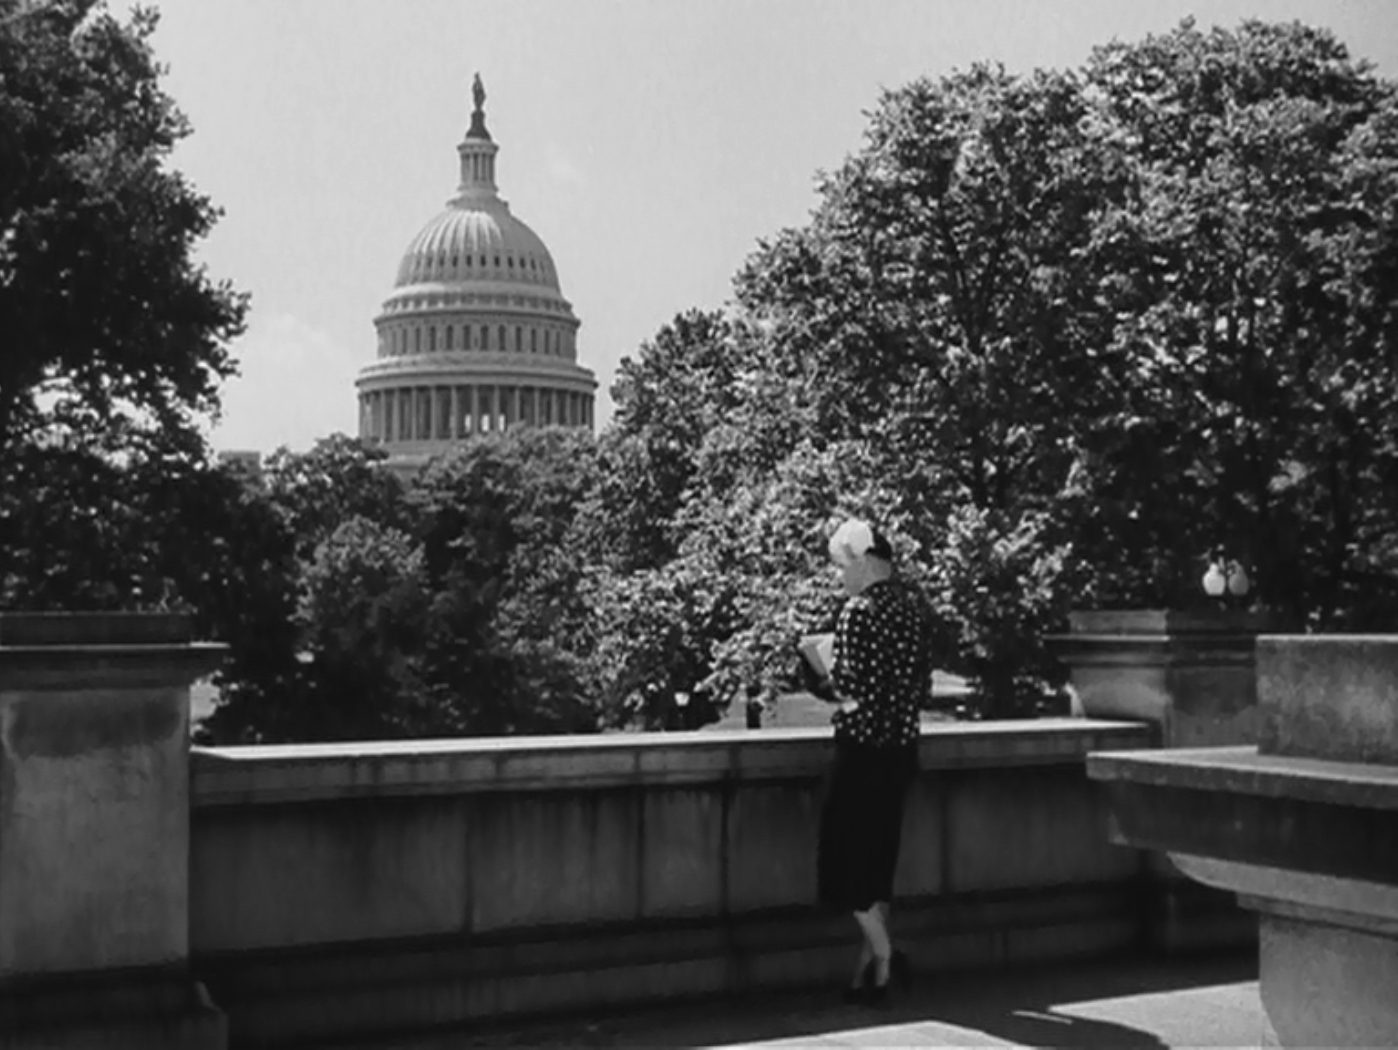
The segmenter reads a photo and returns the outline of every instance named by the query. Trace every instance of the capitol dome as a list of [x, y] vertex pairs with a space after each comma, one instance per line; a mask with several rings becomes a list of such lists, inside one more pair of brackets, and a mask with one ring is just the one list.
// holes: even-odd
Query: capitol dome
[[394, 289], [376, 320], [378, 356], [358, 377], [361, 438], [387, 449], [391, 466], [411, 470], [472, 436], [517, 426], [557, 425], [592, 428], [595, 376], [577, 363], [576, 338], [579, 323], [562, 292], [553, 259], [542, 239], [512, 213], [494, 184], [496, 146], [485, 126], [484, 91], [477, 75], [471, 126], [458, 148], [461, 176], [456, 197], [410, 241], [399, 265]]

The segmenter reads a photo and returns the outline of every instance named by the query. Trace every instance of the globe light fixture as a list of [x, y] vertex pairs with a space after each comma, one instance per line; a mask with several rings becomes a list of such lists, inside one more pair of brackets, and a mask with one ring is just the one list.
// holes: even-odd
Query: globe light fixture
[[1237, 597], [1245, 596], [1250, 588], [1250, 581], [1245, 569], [1238, 562], [1230, 562], [1228, 566], [1227, 581], [1227, 589], [1230, 594]]
[[1208, 596], [1214, 598], [1222, 597], [1228, 585], [1228, 581], [1223, 571], [1221, 564], [1217, 561], [1212, 561], [1202, 580], [1202, 586]]

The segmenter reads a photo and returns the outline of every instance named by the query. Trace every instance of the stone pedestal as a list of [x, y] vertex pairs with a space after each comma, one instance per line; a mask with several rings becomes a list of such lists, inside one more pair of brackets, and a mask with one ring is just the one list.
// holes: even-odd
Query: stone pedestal
[[1147, 721], [1158, 727], [1162, 747], [1195, 747], [1255, 743], [1257, 735], [1256, 710], [1255, 644], [1259, 634], [1278, 629], [1271, 614], [1242, 611], [1125, 610], [1076, 612], [1070, 615], [1071, 633], [1051, 639], [1056, 655], [1068, 666], [1072, 685], [1088, 718]]
[[224, 646], [191, 644], [191, 622], [184, 616], [123, 614], [0, 614], [0, 1049], [67, 1047], [223, 1048], [227, 1024], [188, 973], [189, 684], [218, 665]]
[[[1145, 721], [1155, 727], [1162, 747], [1197, 747], [1255, 743], [1258, 734], [1255, 663], [1256, 639], [1261, 632], [1278, 628], [1275, 617], [1267, 613], [1224, 609], [1188, 610], [1079, 611], [1070, 615], [1071, 633], [1051, 639], [1056, 654], [1069, 668], [1071, 684], [1087, 718]], [[1146, 938], [1152, 946], [1168, 952], [1251, 946], [1257, 937], [1255, 918], [1238, 907], [1234, 897], [1184, 877], [1163, 853], [1147, 856]]]
[[1276, 637], [1258, 639], [1259, 746], [1093, 755], [1088, 773], [1107, 784], [1117, 840], [1166, 851], [1190, 878], [1237, 894], [1241, 903], [1259, 916], [1261, 995], [1269, 1026], [1263, 1040], [1285, 1046], [1398, 1046], [1398, 790], [1398, 636]]

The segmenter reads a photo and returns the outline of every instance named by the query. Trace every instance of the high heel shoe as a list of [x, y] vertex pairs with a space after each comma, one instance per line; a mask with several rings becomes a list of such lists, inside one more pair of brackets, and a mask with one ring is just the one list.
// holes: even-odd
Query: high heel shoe
[[866, 1002], [868, 990], [872, 984], [875, 970], [875, 963], [871, 960], [864, 968], [861, 975], [859, 984], [845, 988], [842, 994], [843, 1002], [850, 1005], [858, 1005]]
[[[866, 1006], [876, 1008], [884, 1006], [887, 1002], [891, 986], [897, 978], [898, 971], [896, 963], [897, 952], [889, 960], [887, 979], [881, 984], [873, 980], [867, 981], [863, 1001]], [[873, 974], [877, 974], [876, 968]]]
[[902, 991], [907, 992], [911, 985], [911, 967], [909, 959], [906, 953], [900, 950], [894, 950], [890, 962], [890, 983], [896, 982]]
[[888, 980], [882, 984], [873, 983], [866, 978], [864, 1004], [871, 1007], [882, 1007], [888, 1000], [890, 989], [896, 983], [902, 993], [906, 993], [909, 989], [911, 981], [910, 965], [906, 952], [894, 951], [890, 957]]

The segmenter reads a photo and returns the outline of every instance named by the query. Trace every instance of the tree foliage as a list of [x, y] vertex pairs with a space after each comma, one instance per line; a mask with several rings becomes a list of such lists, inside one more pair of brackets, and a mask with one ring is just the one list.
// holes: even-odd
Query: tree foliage
[[[766, 522], [788, 515], [810, 549], [826, 521], [861, 487], [884, 495], [867, 502], [906, 542], [941, 619], [943, 664], [976, 677], [989, 713], [1014, 713], [1054, 671], [1040, 641], [1074, 604], [1198, 605], [1206, 555], [1220, 547], [1251, 569], [1257, 600], [1309, 625], [1385, 626], [1398, 613], [1393, 504], [1395, 255], [1395, 92], [1322, 30], [1252, 22], [1206, 33], [1187, 21], [1169, 34], [1098, 49], [1081, 71], [1014, 76], [987, 65], [885, 92], [859, 151], [820, 182], [821, 200], [808, 224], [763, 243], [736, 278], [738, 308], [721, 335], [731, 350], [709, 382], [660, 367], [666, 356], [646, 346], [618, 404], [682, 404], [691, 391], [722, 387], [724, 409], [704, 431], [675, 429], [689, 472], [668, 528], [675, 554], [632, 586], [643, 621], [655, 577], [705, 596], [671, 604], [687, 621], [666, 630], [694, 650], [675, 664], [754, 669], [774, 659], [791, 627], [781, 610], [798, 606], [796, 574], [758, 558]], [[851, 487], [807, 504], [788, 485], [805, 461], [853, 447], [869, 450]], [[761, 622], [784, 624], [759, 640]]]
[[217, 211], [165, 163], [189, 126], [159, 85], [159, 71], [148, 41], [157, 16], [139, 9], [123, 24], [92, 0], [45, 3], [0, 0], [0, 326], [7, 347], [0, 359], [0, 449], [45, 431], [109, 450], [166, 443], [172, 431], [191, 432], [197, 416], [217, 409], [217, 385], [234, 371], [226, 344], [242, 327], [245, 300], [226, 285], [214, 285], [192, 259], [192, 246], [210, 230]]
[[[259, 487], [205, 465], [184, 422], [209, 407], [243, 303], [189, 267], [188, 250], [214, 213], [158, 163], [184, 128], [154, 79], [145, 14], [124, 27], [81, 3], [32, 8], [1, 0], [4, 75], [0, 106], [0, 321], [31, 337], [1, 367], [0, 595], [9, 603], [106, 607], [184, 603], [233, 648], [209, 736], [222, 741], [545, 732], [703, 724], [739, 697], [780, 693], [796, 681], [795, 638], [830, 626], [841, 599], [824, 557], [827, 530], [845, 514], [876, 518], [929, 598], [939, 666], [973, 677], [985, 716], [1031, 714], [1058, 671], [1043, 643], [1073, 605], [1197, 604], [1205, 557], [1220, 547], [1250, 571], [1257, 600], [1311, 627], [1387, 628], [1398, 613], [1398, 168], [1398, 92], [1318, 29], [1248, 22], [1229, 32], [1182, 24], [1170, 33], [1098, 48], [1080, 70], [1015, 76], [987, 64], [884, 92], [858, 151], [821, 180], [811, 221], [761, 244], [737, 275], [730, 309], [679, 313], [620, 368], [614, 422], [599, 438], [554, 428], [481, 436], [405, 483], [383, 469], [380, 454], [339, 435], [304, 454], [274, 454]], [[88, 266], [111, 269], [113, 285], [93, 290]], [[170, 248], [161, 266], [143, 266], [156, 239]]]

